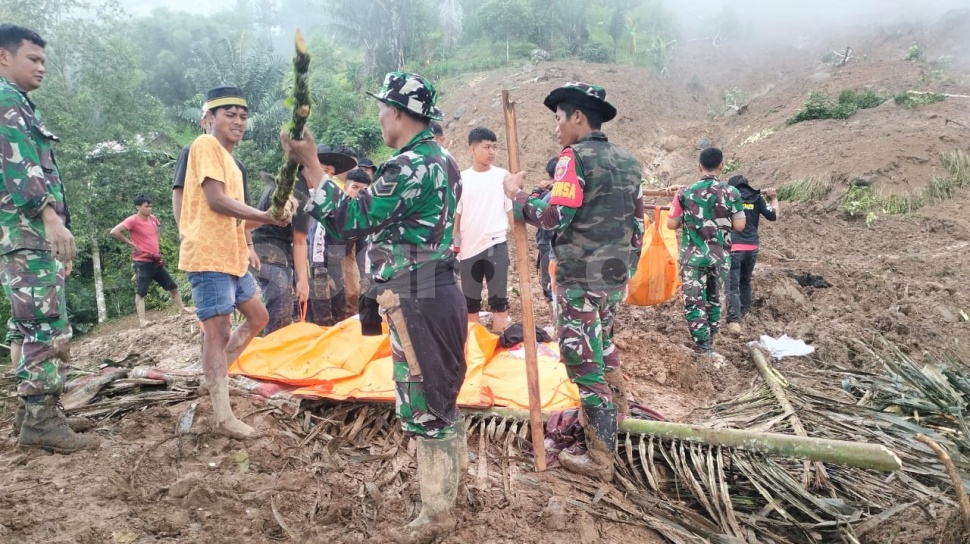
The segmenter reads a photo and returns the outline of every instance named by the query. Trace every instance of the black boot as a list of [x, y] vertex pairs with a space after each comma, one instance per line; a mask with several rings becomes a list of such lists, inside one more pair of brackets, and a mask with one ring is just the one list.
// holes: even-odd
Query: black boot
[[619, 368], [611, 370], [604, 371], [604, 377], [612, 393], [613, 402], [620, 414], [627, 417], [630, 415], [629, 402], [630, 396], [621, 370]]
[[574, 455], [562, 450], [558, 457], [559, 462], [568, 470], [602, 480], [609, 483], [613, 476], [613, 458], [616, 447], [617, 431], [617, 408], [601, 408], [587, 407], [583, 409], [587, 449], [587, 453], [582, 455]]

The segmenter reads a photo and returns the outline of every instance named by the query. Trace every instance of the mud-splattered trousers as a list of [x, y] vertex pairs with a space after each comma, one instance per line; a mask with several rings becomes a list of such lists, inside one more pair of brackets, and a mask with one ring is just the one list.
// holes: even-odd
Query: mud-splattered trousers
[[464, 352], [467, 335], [467, 317], [460, 288], [455, 283], [434, 286], [434, 297], [397, 294], [387, 290], [377, 297], [388, 318], [396, 397], [396, 408], [405, 434], [427, 438], [444, 438], [454, 433], [463, 416], [457, 406], [457, 399], [466, 370]]
[[561, 359], [566, 366], [567, 374], [579, 389], [582, 407], [614, 408], [612, 394], [604, 376], [604, 372], [619, 369], [620, 365], [619, 353], [612, 341], [614, 318], [625, 291], [621, 290], [595, 290], [589, 291], [577, 288], [558, 288], [556, 293], [560, 311], [557, 324]]
[[706, 266], [697, 266], [681, 264], [681, 276], [685, 314], [691, 336], [698, 346], [710, 349], [710, 343], [717, 332], [721, 316], [721, 297], [730, 274], [731, 263], [729, 255]]
[[12, 318], [10, 324], [23, 341], [22, 358], [17, 364], [18, 396], [29, 396], [60, 393], [68, 371], [67, 353], [72, 331], [67, 318], [65, 287], [65, 267], [54, 259], [50, 251], [23, 249], [0, 255], [0, 280], [11, 307]]

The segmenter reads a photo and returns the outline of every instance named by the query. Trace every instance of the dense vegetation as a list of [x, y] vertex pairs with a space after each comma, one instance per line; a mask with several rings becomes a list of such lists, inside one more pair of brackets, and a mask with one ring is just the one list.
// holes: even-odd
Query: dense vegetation
[[[233, 9], [207, 16], [160, 9], [140, 18], [125, 13], [119, 2], [108, 0], [4, 0], [0, 5], [0, 20], [31, 27], [48, 40], [48, 69], [43, 88], [31, 95], [63, 141], [57, 148], [57, 158], [66, 186], [80, 252], [68, 283], [69, 311], [76, 330], [83, 332], [100, 319], [95, 295], [98, 275], [102, 279], [104, 299], [101, 320], [133, 312], [134, 287], [128, 249], [110, 238], [107, 230], [134, 211], [131, 199], [138, 194], [150, 194], [163, 225], [162, 252], [175, 273], [178, 247], [170, 203], [170, 184], [175, 154], [198, 134], [202, 96], [207, 89], [226, 83], [242, 87], [252, 107], [249, 130], [235, 154], [247, 165], [258, 196], [260, 171], [274, 172], [281, 159], [277, 131], [288, 115], [284, 106], [293, 29], [300, 26], [309, 39], [313, 57], [311, 86], [314, 111], [309, 125], [320, 141], [334, 145], [349, 145], [377, 160], [390, 153], [383, 146], [374, 103], [361, 91], [378, 87], [385, 71], [408, 68], [435, 79], [531, 59], [576, 57], [596, 62], [622, 62], [666, 69], [676, 38], [673, 19], [658, 0], [361, 0], [311, 0], [312, 10], [296, 0], [238, 0]], [[161, 307], [166, 295], [155, 286], [148, 299], [149, 307]], [[10, 315], [6, 299], [0, 300], [0, 323]], [[176, 273], [184, 295], [188, 297], [187, 281]]]

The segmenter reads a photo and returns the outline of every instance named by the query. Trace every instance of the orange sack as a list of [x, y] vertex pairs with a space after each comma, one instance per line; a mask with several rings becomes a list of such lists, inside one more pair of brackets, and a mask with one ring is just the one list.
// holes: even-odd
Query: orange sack
[[625, 302], [630, 305], [647, 306], [664, 303], [674, 297], [680, 284], [677, 262], [673, 255], [676, 251], [676, 240], [673, 232], [665, 227], [668, 212], [657, 207], [654, 214], [655, 220], [648, 226], [644, 235], [644, 245], [636, 274], [629, 283], [629, 293]]

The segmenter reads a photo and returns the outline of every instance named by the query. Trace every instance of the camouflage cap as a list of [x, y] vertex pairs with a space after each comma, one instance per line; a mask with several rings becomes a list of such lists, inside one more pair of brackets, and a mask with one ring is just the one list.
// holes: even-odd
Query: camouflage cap
[[431, 83], [421, 76], [416, 74], [403, 72], [391, 72], [386, 75], [381, 91], [377, 94], [366, 93], [391, 106], [407, 110], [416, 115], [432, 120], [443, 120], [443, 113], [436, 107], [437, 97], [437, 91]]
[[606, 101], [606, 90], [602, 87], [581, 82], [570, 82], [554, 90], [544, 99], [544, 105], [552, 111], [556, 111], [560, 103], [566, 102], [597, 112], [603, 116], [603, 121], [609, 121], [616, 117], [617, 111], [615, 107]]

